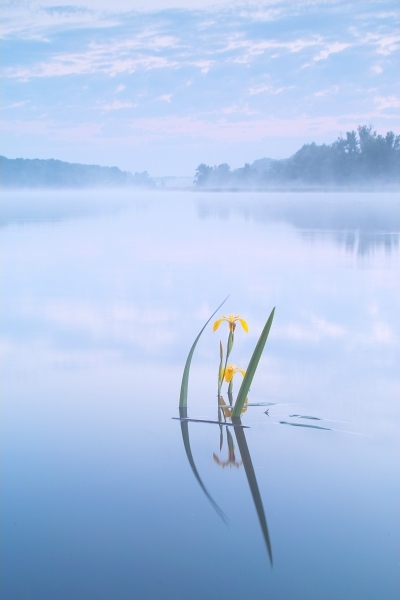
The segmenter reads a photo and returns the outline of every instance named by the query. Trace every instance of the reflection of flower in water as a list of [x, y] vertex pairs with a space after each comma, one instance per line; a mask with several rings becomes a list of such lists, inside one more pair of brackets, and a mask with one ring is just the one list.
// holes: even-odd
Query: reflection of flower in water
[[216, 463], [224, 469], [228, 464], [230, 467], [235, 466], [238, 468], [244, 463], [242, 461], [236, 462], [235, 452], [235, 448], [232, 437], [229, 431], [227, 430], [228, 455], [228, 459], [225, 461], [220, 460], [214, 452], [213, 454], [213, 458]]
[[[232, 414], [232, 407], [228, 407], [225, 402], [222, 396], [220, 396], [219, 401], [219, 405], [222, 410], [224, 414], [225, 418], [230, 418]], [[247, 411], [247, 408], [248, 398], [246, 398], [241, 414], [242, 414]]]
[[236, 327], [236, 321], [240, 322], [241, 325], [245, 332], [248, 332], [248, 326], [247, 322], [243, 319], [240, 318], [240, 315], [235, 315], [231, 314], [227, 316], [224, 315], [214, 323], [213, 327], [213, 331], [215, 332], [223, 321], [226, 321], [228, 324], [230, 332], [234, 332]]

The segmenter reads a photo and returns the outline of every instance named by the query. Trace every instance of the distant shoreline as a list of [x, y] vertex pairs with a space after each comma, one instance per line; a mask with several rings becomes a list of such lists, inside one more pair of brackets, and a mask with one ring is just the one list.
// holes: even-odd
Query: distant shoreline
[[145, 187], [125, 185], [127, 186], [115, 185], [86, 187], [57, 187], [21, 186], [17, 187], [5, 186], [0, 186], [2, 192], [18, 193], [16, 192], [86, 192], [103, 191], [134, 192], [145, 192], [174, 193], [187, 192], [203, 194], [212, 193], [230, 193], [234, 194], [245, 193], [312, 193], [400, 193], [400, 186], [386, 186], [378, 187], [368, 186], [358, 187], [354, 186], [348, 187], [343, 186], [331, 187], [286, 187], [234, 188], [200, 188], [195, 186], [187, 187], [173, 187], [161, 186]]

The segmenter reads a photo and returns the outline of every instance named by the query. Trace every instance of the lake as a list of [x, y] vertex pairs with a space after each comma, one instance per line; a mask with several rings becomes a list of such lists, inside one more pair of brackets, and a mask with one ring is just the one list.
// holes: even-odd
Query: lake
[[[396, 600], [399, 596], [399, 344], [399, 247], [400, 225], [398, 195], [380, 193], [128, 191], [3, 192], [2, 213], [2, 591], [2, 600], [110, 600], [147, 599]], [[177, 419], [182, 373], [191, 346], [206, 321], [229, 294], [227, 301], [205, 329], [197, 345], [190, 370], [187, 415], [195, 420], [218, 421], [217, 387], [220, 339], [225, 345], [229, 328], [224, 321], [215, 333], [211, 324], [223, 314], [239, 314], [250, 326], [247, 334], [237, 320], [231, 363], [245, 370], [272, 307], [276, 307], [273, 324], [248, 396], [249, 405], [238, 427]], [[234, 395], [239, 390], [242, 374], [234, 376]]]

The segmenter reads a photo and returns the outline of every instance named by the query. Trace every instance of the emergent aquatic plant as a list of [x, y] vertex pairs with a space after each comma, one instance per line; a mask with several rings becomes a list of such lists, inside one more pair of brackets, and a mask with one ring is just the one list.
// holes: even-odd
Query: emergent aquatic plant
[[[267, 339], [268, 337], [274, 316], [275, 308], [273, 308], [259, 339], [256, 346], [246, 371], [228, 363], [228, 359], [232, 351], [236, 326], [238, 321], [246, 333], [249, 330], [247, 322], [238, 315], [231, 314], [227, 316], [223, 315], [213, 323], [213, 331], [217, 330], [223, 321], [227, 322], [229, 331], [226, 349], [226, 356], [224, 362], [224, 351], [222, 343], [220, 341], [220, 360], [218, 372], [218, 422], [220, 422], [221, 408], [221, 388], [224, 380], [229, 384], [228, 389], [228, 393], [232, 422], [240, 417], [248, 400], [247, 396]], [[191, 363], [195, 348], [203, 332], [208, 324], [216, 313], [227, 300], [226, 298], [207, 321], [196, 338], [191, 348], [185, 364], [181, 386], [179, 406], [180, 409], [187, 407], [188, 386]], [[233, 376], [239, 372], [243, 375], [243, 380], [238, 393], [235, 403], [233, 407]], [[225, 410], [223, 415], [226, 416]]]
[[[227, 322], [229, 330], [225, 361], [223, 344], [220, 341], [220, 361], [218, 373], [218, 420], [214, 421], [203, 419], [189, 419], [187, 415], [187, 405], [188, 385], [191, 362], [193, 354], [200, 337], [208, 324], [219, 309], [226, 300], [223, 302], [208, 320], [194, 341], [186, 361], [182, 379], [179, 408], [179, 417], [186, 454], [193, 472], [203, 491], [221, 518], [226, 521], [225, 515], [215, 502], [202, 482], [194, 462], [190, 446], [188, 427], [189, 421], [218, 424], [220, 429], [220, 450], [222, 449], [223, 439], [223, 430], [225, 426], [228, 448], [228, 457], [227, 461], [221, 461], [214, 453], [213, 458], [223, 468], [229, 465], [239, 468], [243, 464], [259, 520], [271, 565], [273, 561], [272, 556], [272, 548], [262, 501], [244, 432], [245, 426], [241, 424], [240, 415], [247, 410], [248, 402], [248, 393], [272, 325], [275, 309], [273, 309], [261, 334], [246, 371], [232, 364], [228, 364], [228, 360], [233, 348], [236, 323], [240, 323], [245, 332], [249, 332], [247, 322], [238, 315], [223, 316], [214, 323], [213, 330], [217, 330], [223, 321]], [[235, 403], [233, 406], [233, 381], [236, 373], [241, 373], [243, 380]], [[242, 460], [237, 463], [235, 455], [235, 447], [232, 436], [228, 430], [228, 426], [233, 427], [239, 452]], [[226, 404], [221, 394], [222, 385], [224, 381], [228, 384], [228, 391], [229, 405]], [[231, 423], [221, 422], [222, 413], [225, 418], [231, 418]]]
[[275, 309], [274, 307], [271, 313], [264, 328], [251, 358], [247, 371], [227, 364], [228, 358], [231, 353], [234, 341], [234, 334], [236, 326], [236, 322], [240, 322], [244, 330], [248, 333], [248, 327], [247, 322], [238, 315], [231, 314], [227, 317], [224, 315], [213, 324], [213, 331], [217, 330], [219, 326], [223, 321], [227, 321], [229, 329], [225, 365], [222, 370], [223, 356], [223, 349], [222, 342], [220, 342], [220, 362], [218, 380], [218, 400], [220, 405], [221, 389], [224, 379], [229, 383], [228, 392], [228, 396], [231, 407], [233, 403], [232, 389], [233, 383], [233, 377], [235, 373], [241, 372], [243, 376], [243, 380], [231, 414], [232, 419], [239, 418], [243, 411], [244, 405], [247, 400], [247, 396], [270, 330], [274, 316]]

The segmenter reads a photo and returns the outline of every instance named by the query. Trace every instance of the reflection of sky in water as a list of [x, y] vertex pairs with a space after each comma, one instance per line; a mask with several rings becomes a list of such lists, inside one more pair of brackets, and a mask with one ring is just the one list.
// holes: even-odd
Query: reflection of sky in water
[[[397, 497], [398, 363], [398, 209], [393, 195], [219, 194], [122, 194], [77, 193], [5, 195], [2, 211], [3, 440], [3, 598], [310, 598], [396, 598]], [[206, 500], [188, 464], [176, 421], [181, 370], [193, 339], [216, 306], [230, 292], [225, 312], [241, 312], [249, 322], [250, 334], [237, 333], [235, 364], [245, 366], [272, 306], [278, 307], [271, 334], [251, 391], [251, 402], [271, 402], [268, 417], [264, 407], [250, 407], [243, 419], [248, 444], [268, 522], [275, 562], [271, 570], [243, 469], [221, 469], [212, 457], [227, 460], [227, 446], [220, 453], [218, 425], [189, 424], [192, 452], [205, 486], [230, 520], [228, 529]], [[189, 415], [215, 419], [215, 377], [219, 336], [207, 329], [196, 350], [190, 382]], [[335, 431], [281, 426], [280, 422], [306, 423], [292, 414], [319, 417], [318, 425]]]

